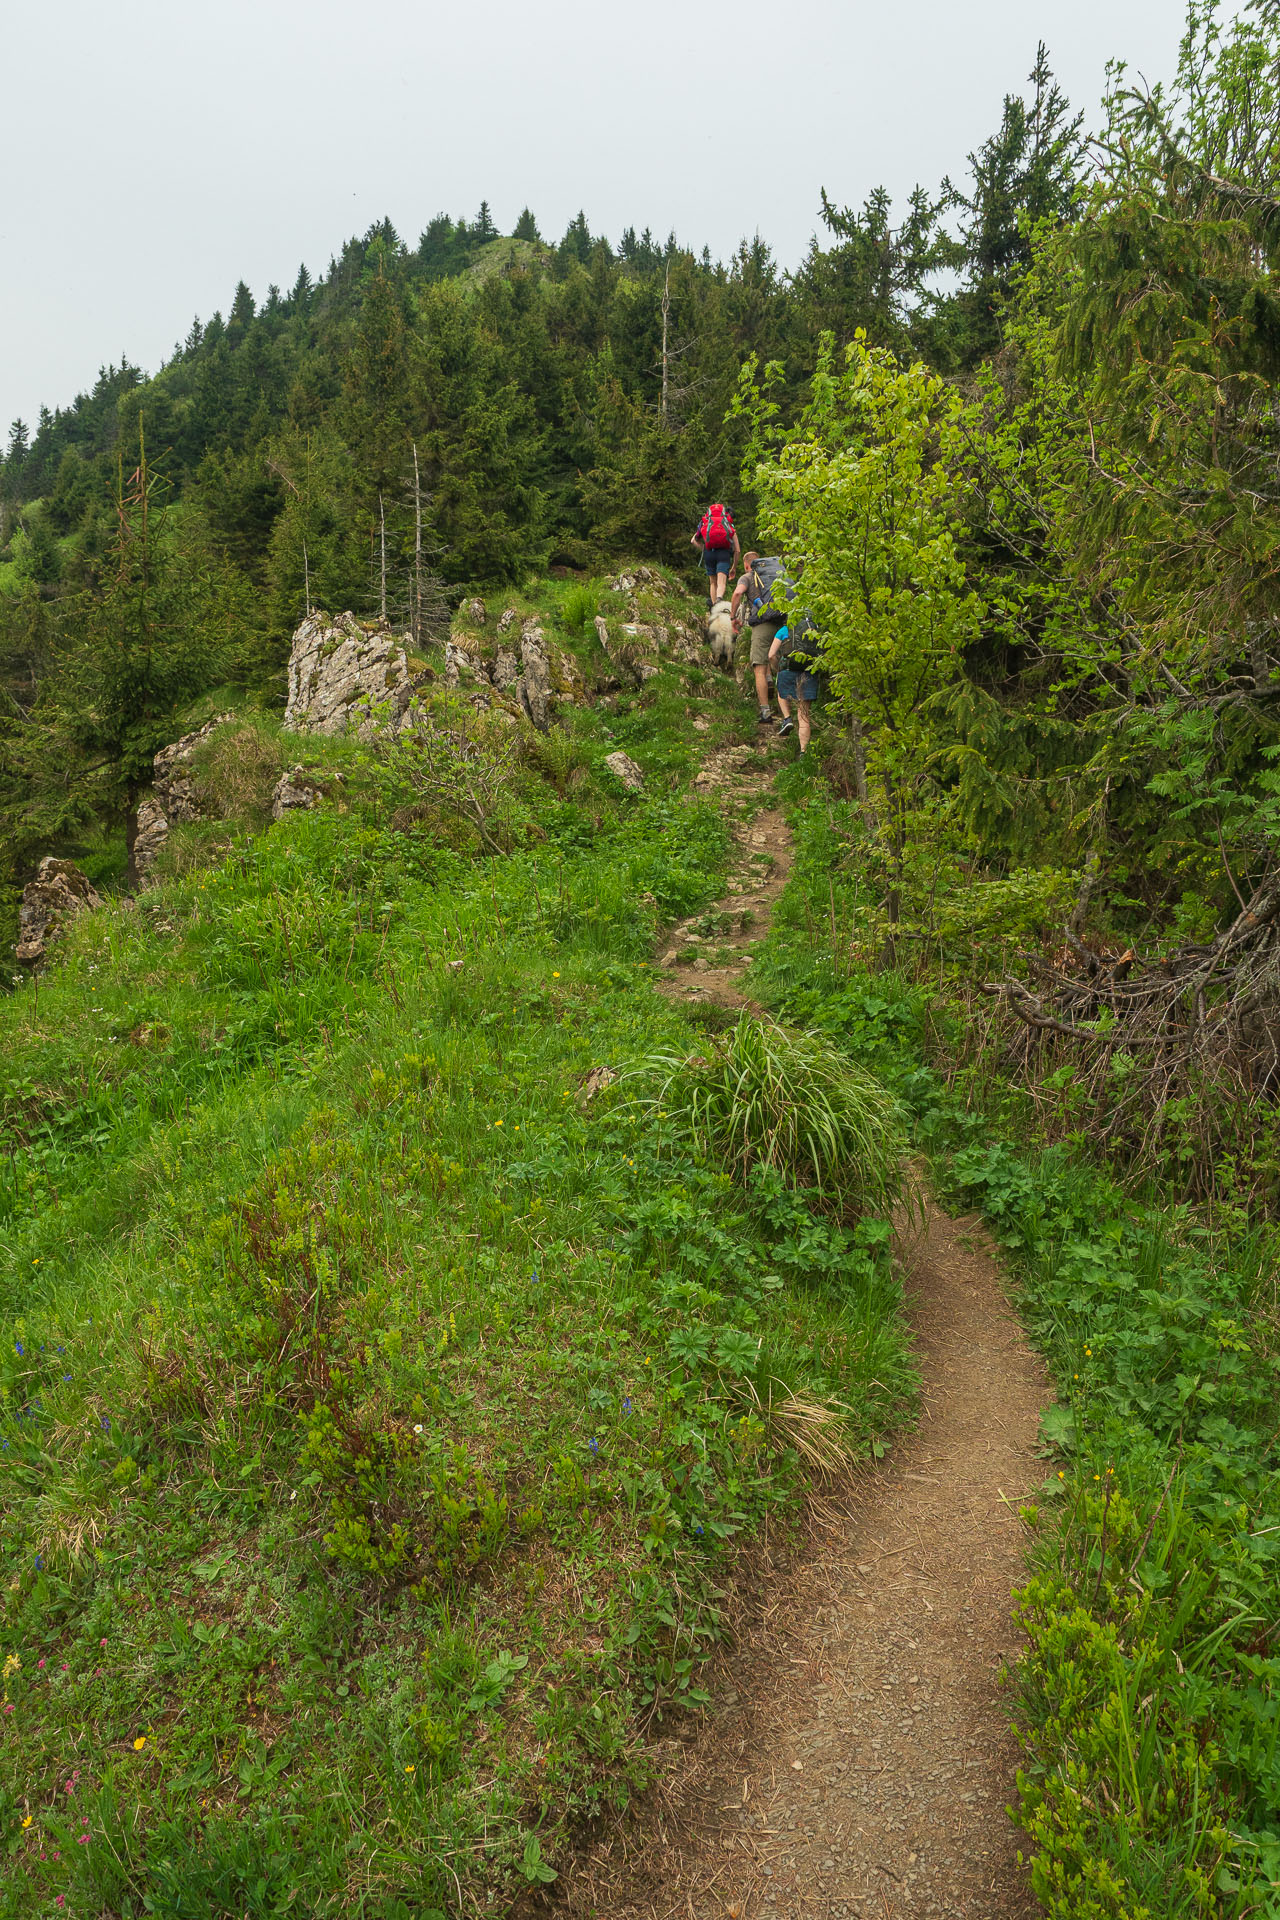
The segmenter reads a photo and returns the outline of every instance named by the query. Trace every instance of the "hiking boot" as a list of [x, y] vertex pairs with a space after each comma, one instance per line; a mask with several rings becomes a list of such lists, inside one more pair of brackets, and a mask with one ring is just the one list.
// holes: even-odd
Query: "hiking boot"
[[758, 717], [758, 724], [761, 726], [769, 726], [773, 724], [773, 719], [771, 711], [766, 708], [761, 708]]
[[785, 737], [794, 730], [795, 721], [790, 717], [784, 717], [778, 727], [777, 732], [779, 738]]

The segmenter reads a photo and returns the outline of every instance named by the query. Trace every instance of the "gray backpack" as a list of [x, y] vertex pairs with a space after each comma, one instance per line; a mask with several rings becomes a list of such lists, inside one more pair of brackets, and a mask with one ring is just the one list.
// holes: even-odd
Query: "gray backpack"
[[752, 623], [783, 624], [787, 617], [786, 605], [794, 596], [794, 589], [787, 577], [782, 561], [775, 557], [757, 558], [751, 568], [748, 594]]

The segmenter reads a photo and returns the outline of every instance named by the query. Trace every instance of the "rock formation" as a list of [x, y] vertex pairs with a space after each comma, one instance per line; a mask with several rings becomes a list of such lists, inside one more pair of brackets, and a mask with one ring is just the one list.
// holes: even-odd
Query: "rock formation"
[[319, 804], [323, 796], [322, 788], [304, 766], [297, 765], [282, 774], [272, 793], [271, 806], [272, 820], [278, 822], [289, 812], [296, 810], [311, 810]]
[[511, 635], [518, 615], [508, 608], [498, 622], [499, 631], [507, 638], [493, 649], [477, 634], [463, 631], [453, 634], [446, 643], [444, 681], [448, 687], [468, 694], [476, 705], [517, 716], [522, 713], [541, 731], [548, 729], [559, 706], [580, 704], [585, 698], [585, 682], [575, 658], [549, 639], [536, 616], [523, 617], [518, 643]]
[[284, 721], [286, 729], [337, 736], [352, 729], [363, 736], [378, 727], [383, 711], [392, 726], [398, 725], [408, 706], [413, 688], [404, 643], [381, 621], [360, 621], [348, 612], [332, 618], [318, 612], [304, 620], [294, 635], [288, 669], [288, 695]]
[[102, 905], [102, 901], [86, 877], [73, 862], [47, 856], [41, 860], [35, 876], [24, 888], [19, 914], [19, 939], [15, 950], [16, 958], [22, 964], [34, 966], [46, 958], [50, 946], [73, 919]]
[[225, 711], [201, 727], [158, 751], [154, 758], [154, 787], [139, 803], [133, 849], [133, 868], [143, 886], [173, 826], [200, 820], [205, 816], [193, 759], [196, 749], [233, 716]]

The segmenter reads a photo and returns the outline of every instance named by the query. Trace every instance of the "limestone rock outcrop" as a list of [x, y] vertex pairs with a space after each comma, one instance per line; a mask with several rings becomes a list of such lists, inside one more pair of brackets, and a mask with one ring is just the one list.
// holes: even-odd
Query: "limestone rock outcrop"
[[48, 950], [71, 921], [84, 913], [102, 907], [102, 900], [84, 874], [73, 862], [46, 855], [41, 861], [33, 878], [24, 889], [19, 911], [19, 937], [15, 952], [17, 960], [24, 965], [35, 966], [47, 957]]
[[202, 819], [203, 812], [193, 760], [195, 752], [215, 731], [234, 717], [229, 711], [215, 716], [201, 727], [158, 751], [153, 760], [154, 776], [153, 789], [157, 802], [171, 825]]
[[376, 729], [384, 713], [391, 726], [398, 726], [411, 699], [412, 681], [404, 643], [381, 621], [360, 621], [347, 611], [333, 618], [319, 613], [307, 617], [294, 634], [288, 669], [288, 695], [284, 720], [286, 729], [332, 735], [353, 731], [363, 736]]
[[476, 705], [517, 716], [522, 713], [540, 730], [546, 731], [560, 706], [580, 704], [587, 696], [583, 675], [574, 657], [548, 638], [536, 616], [523, 617], [518, 642], [512, 633], [518, 614], [507, 608], [497, 625], [506, 638], [494, 648], [479, 635], [464, 631], [454, 633], [445, 644], [444, 682], [452, 689], [466, 693]]
[[154, 786], [139, 804], [133, 850], [133, 866], [143, 885], [172, 827], [205, 818], [194, 760], [195, 751], [218, 729], [234, 717], [229, 711], [212, 717], [203, 726], [158, 751], [154, 757]]

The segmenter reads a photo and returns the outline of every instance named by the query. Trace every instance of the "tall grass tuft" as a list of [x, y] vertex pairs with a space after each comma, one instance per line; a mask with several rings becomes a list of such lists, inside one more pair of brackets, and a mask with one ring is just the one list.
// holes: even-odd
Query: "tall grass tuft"
[[683, 1113], [702, 1140], [724, 1155], [736, 1178], [745, 1181], [755, 1167], [770, 1166], [800, 1186], [817, 1187], [849, 1209], [887, 1210], [899, 1194], [904, 1145], [897, 1102], [879, 1081], [834, 1048], [828, 1037], [744, 1014], [725, 1033], [707, 1036], [702, 1052], [685, 1058], [668, 1053], [652, 1056], [646, 1067], [665, 1076], [656, 1103], [670, 1112]]
[[565, 626], [571, 634], [577, 636], [593, 622], [599, 610], [603, 584], [596, 579], [589, 582], [574, 583], [567, 588], [561, 607], [561, 617]]

